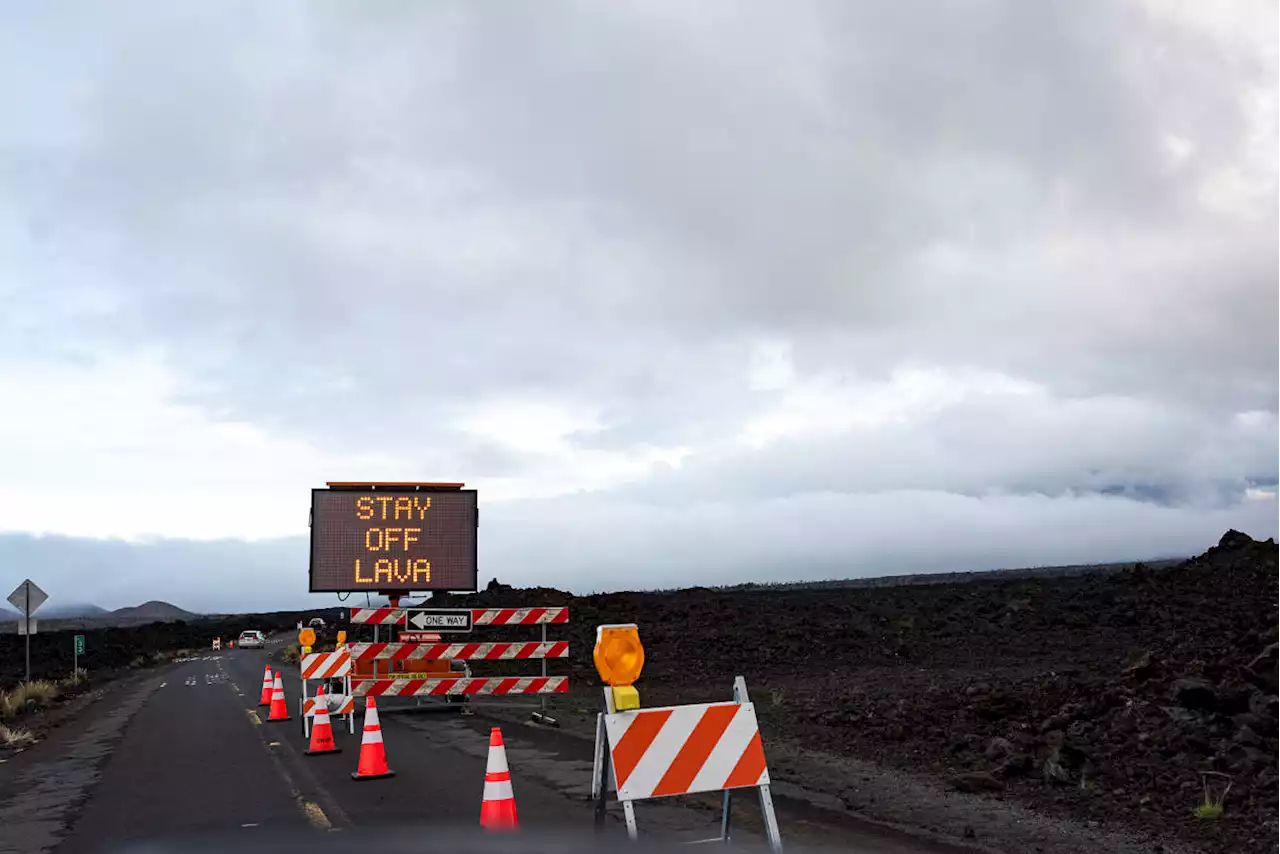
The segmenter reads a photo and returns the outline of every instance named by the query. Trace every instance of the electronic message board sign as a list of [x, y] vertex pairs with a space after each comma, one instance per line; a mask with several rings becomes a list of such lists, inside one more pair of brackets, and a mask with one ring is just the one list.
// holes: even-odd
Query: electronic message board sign
[[424, 490], [384, 488], [357, 489], [339, 488], [312, 490], [310, 569], [310, 592], [405, 591], [473, 591], [477, 589], [477, 491], [458, 489]]

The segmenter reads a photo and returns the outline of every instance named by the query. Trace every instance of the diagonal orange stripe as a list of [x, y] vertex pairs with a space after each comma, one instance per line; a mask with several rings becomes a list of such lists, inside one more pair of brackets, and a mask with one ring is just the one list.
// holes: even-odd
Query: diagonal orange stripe
[[654, 797], [685, 793], [704, 764], [740, 707], [737, 703], [711, 706], [707, 708], [652, 793]]
[[623, 785], [671, 715], [673, 710], [667, 709], [662, 711], [640, 712], [614, 748], [612, 754], [618, 787]]
[[752, 738], [738, 762], [722, 787], [726, 789], [751, 786], [757, 785], [760, 778], [766, 770], [766, 763], [758, 730]]

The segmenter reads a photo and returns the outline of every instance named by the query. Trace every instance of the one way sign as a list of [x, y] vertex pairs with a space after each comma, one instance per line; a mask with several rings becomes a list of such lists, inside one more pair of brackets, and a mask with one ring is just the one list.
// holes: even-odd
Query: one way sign
[[406, 614], [406, 624], [414, 629], [441, 632], [457, 632], [462, 633], [471, 632], [473, 628], [471, 611], [467, 609], [407, 609]]

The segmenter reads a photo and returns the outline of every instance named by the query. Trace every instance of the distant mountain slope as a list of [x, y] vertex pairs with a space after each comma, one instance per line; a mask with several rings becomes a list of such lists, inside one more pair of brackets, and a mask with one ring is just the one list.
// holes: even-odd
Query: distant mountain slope
[[108, 616], [110, 612], [100, 607], [90, 604], [79, 604], [75, 603], [65, 604], [51, 602], [38, 610], [35, 615], [39, 619], [58, 619], [95, 618]]
[[[51, 607], [42, 608], [35, 613], [39, 634], [63, 630], [88, 630], [115, 627], [139, 626], [144, 624], [182, 621], [191, 622], [203, 619], [202, 615], [192, 613], [164, 601], [150, 601], [140, 605], [109, 611], [89, 605], [68, 605], [56, 610]], [[14, 634], [18, 629], [19, 615], [10, 609], [0, 609], [0, 635]], [[78, 611], [78, 615], [66, 615]]]
[[138, 606], [121, 608], [111, 612], [108, 616], [131, 619], [151, 619], [159, 621], [172, 620], [190, 620], [196, 618], [198, 615], [166, 602], [156, 600], [152, 600]]

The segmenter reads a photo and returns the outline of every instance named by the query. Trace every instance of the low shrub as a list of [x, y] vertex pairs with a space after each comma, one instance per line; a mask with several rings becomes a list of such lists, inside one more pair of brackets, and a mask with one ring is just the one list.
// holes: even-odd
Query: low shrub
[[14, 748], [25, 747], [34, 743], [36, 739], [33, 733], [28, 730], [14, 727], [10, 727], [0, 724], [0, 747]]
[[42, 680], [29, 683], [24, 683], [0, 695], [0, 719], [12, 719], [33, 708], [43, 708], [49, 706], [56, 700], [60, 693], [59, 686], [53, 682]]
[[88, 681], [88, 670], [81, 668], [76, 670], [73, 674], [57, 681], [57, 685], [59, 689], [65, 692], [72, 691], [83, 688]]

